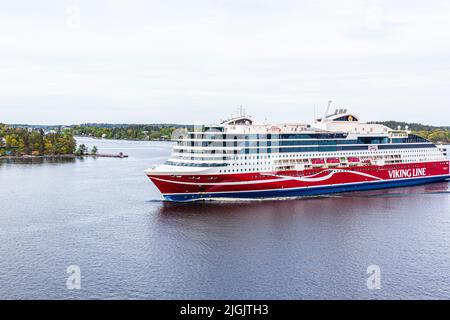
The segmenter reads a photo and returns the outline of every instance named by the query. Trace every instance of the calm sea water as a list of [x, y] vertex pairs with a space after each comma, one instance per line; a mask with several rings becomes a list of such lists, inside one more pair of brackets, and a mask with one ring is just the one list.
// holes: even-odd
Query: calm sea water
[[[414, 298], [437, 299], [450, 298], [450, 191], [448, 182], [412, 187], [369, 192], [359, 192], [297, 200], [182, 204], [165, 203], [142, 171], [151, 164], [163, 162], [171, 152], [171, 142], [133, 142], [78, 139], [90, 146], [97, 145], [102, 153], [123, 152], [131, 156], [126, 159], [111, 159], [105, 158], [63, 161], [5, 162], [0, 163], [0, 298], [37, 299], [259, 299], [301, 299]], [[67, 268], [75, 264], [81, 269], [81, 290], [70, 290], [66, 288]], [[370, 290], [367, 286], [367, 267], [374, 264], [380, 267], [381, 290]]]

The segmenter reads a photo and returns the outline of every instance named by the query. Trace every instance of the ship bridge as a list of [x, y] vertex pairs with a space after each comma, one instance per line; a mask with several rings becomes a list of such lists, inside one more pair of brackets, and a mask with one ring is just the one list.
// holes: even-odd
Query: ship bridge
[[315, 127], [325, 130], [329, 131], [340, 132], [345, 132], [350, 134], [363, 135], [388, 135], [392, 130], [388, 127], [381, 124], [369, 123], [361, 122], [360, 118], [354, 114], [343, 108], [335, 110], [332, 114], [328, 114], [329, 104], [324, 114], [321, 118], [315, 120]]
[[251, 125], [253, 124], [253, 120], [248, 116], [239, 116], [237, 117], [233, 117], [233, 118], [222, 121], [220, 124], [224, 126], [229, 125]]
[[359, 122], [359, 117], [353, 114], [347, 112], [347, 109], [336, 109], [334, 113], [330, 115], [326, 116], [326, 118], [322, 121], [329, 122], [337, 121], [340, 122]]

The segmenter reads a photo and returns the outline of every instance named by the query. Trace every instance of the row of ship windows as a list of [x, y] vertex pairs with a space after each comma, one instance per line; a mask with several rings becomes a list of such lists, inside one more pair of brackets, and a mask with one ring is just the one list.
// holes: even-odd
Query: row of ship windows
[[[264, 167], [262, 168], [257, 169], [259, 168], [240, 169], [220, 170], [219, 169], [219, 173], [225, 173], [244, 172], [251, 172], [262, 171], [266, 170], [267, 171], [271, 169], [270, 167]], [[359, 166], [358, 171], [380, 171], [385, 170], [387, 169], [377, 168], [368, 168], [360, 167]], [[418, 168], [422, 166], [416, 165], [410, 165], [406, 166], [398, 165], [399, 166], [395, 169], [410, 168]], [[322, 172], [319, 170], [317, 171], [308, 172], [312, 174]], [[436, 165], [434, 162], [433, 166], [435, 167]], [[338, 172], [335, 170], [333, 170], [333, 172]], [[254, 176], [257, 177], [259, 176]]]
[[[392, 151], [379, 151], [375, 152], [355, 152], [333, 153], [325, 153], [311, 154], [307, 157], [328, 157], [357, 156], [361, 156], [370, 155], [375, 156], [381, 154], [399, 154]], [[301, 158], [300, 154], [290, 154], [286, 155], [245, 156], [235, 157], [231, 158], [231, 160], [248, 160], [271, 159], [279, 159], [286, 158], [293, 159], [291, 158], [300, 159], [305, 158], [303, 154]], [[414, 150], [402, 150], [401, 154], [406, 153], [416, 153], [413, 155], [402, 155], [405, 157], [414, 158], [433, 155], [437, 157], [441, 157], [442, 153], [435, 149], [431, 149], [431, 150], [427, 152], [422, 149], [418, 149]], [[225, 166], [230, 164], [220, 163], [175, 163], [171, 161], [166, 161], [167, 164], [182, 166], [207, 166], [211, 167], [220, 166]], [[259, 161], [255, 162], [241, 162], [239, 163], [233, 162], [229, 163], [233, 166], [248, 165], [266, 165], [271, 163], [268, 161]], [[263, 167], [258, 169], [264, 170], [266, 168]], [[242, 169], [236, 169], [239, 170], [244, 170]]]
[[219, 170], [219, 173], [224, 173], [241, 172], [254, 172], [259, 171], [270, 170], [270, 167], [264, 167], [262, 168], [257, 168], [241, 169], [237, 169], [223, 170]]
[[[243, 162], [239, 163], [231, 163], [231, 166], [248, 166], [246, 165], [252, 166], [267, 165], [269, 164], [270, 166], [270, 162]], [[420, 157], [427, 156], [426, 154], [420, 154], [416, 155], [408, 155], [404, 157], [414, 158], [416, 158], [415, 159]], [[226, 170], [223, 172], [232, 172], [228, 170]], [[440, 157], [433, 157], [432, 159], [438, 158]], [[263, 167], [259, 169], [264, 169], [264, 167]], [[243, 170], [239, 169], [237, 170], [241, 170], [241, 171]], [[252, 169], [249, 170], [252, 171]]]
[[[256, 154], [267, 153], [271, 154], [282, 153], [305, 152], [316, 152], [339, 151], [344, 151], [367, 150], [370, 146], [365, 145], [358, 146], [352, 145], [348, 146], [334, 145], [330, 145], [326, 146], [297, 147], [294, 146], [260, 147], [247, 147], [239, 149], [230, 150], [222, 149], [215, 149], [211, 148], [199, 150], [185, 149], [179, 148], [178, 153], [187, 153], [226, 154]], [[393, 145], [379, 145], [378, 149], [382, 150], [397, 149], [432, 148], [435, 148], [434, 144], [424, 143], [423, 144]]]
[[[308, 157], [316, 157], [337, 156], [335, 157], [342, 156], [368, 155], [385, 154], [395, 154], [399, 152], [396, 150], [390, 151], [382, 151], [372, 152], [366, 151], [350, 152], [328, 153], [316, 153], [307, 155], [303, 154], [286, 154], [278, 155], [244, 156], [230, 157], [231, 160], [250, 160], [269, 159], [292, 158], [298, 158], [299, 156]], [[423, 149], [416, 149], [412, 150], [405, 150], [402, 152], [411, 153], [416, 153], [420, 151], [423, 152]], [[434, 153], [439, 154], [441, 153], [436, 150], [432, 149], [426, 154], [430, 154]], [[192, 161], [195, 158], [191, 157]]]
[[[241, 141], [250, 140], [260, 141], [269, 140], [278, 140], [289, 141], [297, 139], [302, 140], [309, 140], [316, 141], [321, 140], [334, 142], [338, 139], [346, 139], [348, 134], [269, 134], [251, 134], [247, 135], [237, 134], [212, 134], [204, 133], [200, 134], [190, 133], [188, 138], [182, 137], [179, 138], [186, 142], [192, 142], [193, 139], [202, 141], [203, 142], [211, 142], [217, 140], [232, 142], [239, 140]], [[361, 143], [371, 144], [380, 143], [385, 143], [390, 140], [388, 136], [375, 136], [367, 137], [361, 136], [351, 140]], [[409, 134], [409, 137], [391, 138], [393, 143], [405, 143], [428, 142], [428, 140], [413, 134]]]
[[[353, 155], [364, 155], [371, 154], [369, 155], [383, 154], [398, 153], [398, 150], [393, 150], [389, 151], [378, 151], [374, 152], [370, 151], [343, 152], [335, 153], [315, 153], [307, 155], [301, 154], [294, 154], [272, 155], [272, 159], [285, 158], [289, 158], [298, 157], [301, 155], [308, 157], [338, 156]], [[241, 156], [231, 158], [237, 160], [258, 159], [262, 159], [271, 158], [271, 154], [267, 156]], [[424, 150], [422, 149], [414, 149], [412, 150], [405, 150], [399, 152], [416, 153]], [[436, 152], [438, 150], [431, 149], [429, 153]]]
[[408, 155], [404, 155], [404, 157], [409, 158], [411, 158], [423, 156], [434, 156], [438, 157], [442, 155], [438, 154], [433, 154], [425, 153], [427, 154], [423, 153], [420, 153], [422, 154]]
[[205, 132], [201, 133], [189, 133], [189, 139], [212, 140], [231, 140], [231, 141], [239, 139], [242, 140], [246, 140], [253, 139], [251, 140], [280, 139], [290, 140], [293, 139], [311, 139], [315, 140], [320, 139], [345, 139], [347, 136], [347, 134], [339, 133], [321, 133], [305, 134], [307, 133], [299, 134], [278, 134], [274, 133], [254, 134], [218, 134], [215, 132], [211, 134], [211, 132]]
[[243, 163], [231, 163], [232, 166], [247, 165], [247, 164], [250, 165], [258, 165], [262, 164], [260, 165], [270, 164], [270, 162], [255, 162], [257, 163], [253, 162], [248, 162]]

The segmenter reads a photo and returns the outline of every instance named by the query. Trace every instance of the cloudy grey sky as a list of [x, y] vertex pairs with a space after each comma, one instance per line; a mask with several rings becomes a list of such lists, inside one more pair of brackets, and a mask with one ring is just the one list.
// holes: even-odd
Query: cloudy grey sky
[[145, 123], [166, 122], [191, 123], [195, 121], [212, 122], [227, 117], [242, 105], [257, 119], [263, 120], [304, 122], [312, 119], [315, 109], [319, 115], [330, 98], [337, 107], [347, 107], [360, 114], [363, 120], [381, 120], [392, 119], [444, 125], [450, 125], [450, 2], [434, 0], [423, 1], [317, 0], [192, 0], [188, 1], [162, 0], [71, 0], [10, 1], [0, 0], [0, 123], [61, 123], [66, 124], [86, 122]]

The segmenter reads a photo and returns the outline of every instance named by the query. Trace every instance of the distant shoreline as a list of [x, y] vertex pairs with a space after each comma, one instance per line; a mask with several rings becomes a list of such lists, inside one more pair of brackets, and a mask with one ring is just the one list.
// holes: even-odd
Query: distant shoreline
[[11, 156], [2, 156], [1, 155], [0, 160], [6, 159], [4, 160], [16, 160], [21, 159], [19, 160], [28, 159], [63, 159], [61, 158], [70, 159], [79, 158], [90, 157], [99, 158], [103, 157], [110, 158], [127, 158], [128, 156], [129, 155], [121, 154], [86, 154], [82, 155], [68, 154], [62, 154], [60, 155], [37, 155], [33, 156], [33, 155]]
[[113, 141], [111, 140], [120, 141], [130, 141], [149, 142], [155, 141], [158, 142], [172, 142], [172, 140], [168, 139], [152, 139], [148, 140], [136, 139], [125, 139], [109, 138], [105, 138], [90, 136], [86, 136], [74, 135], [74, 138], [88, 138], [96, 140], [100, 140]]

